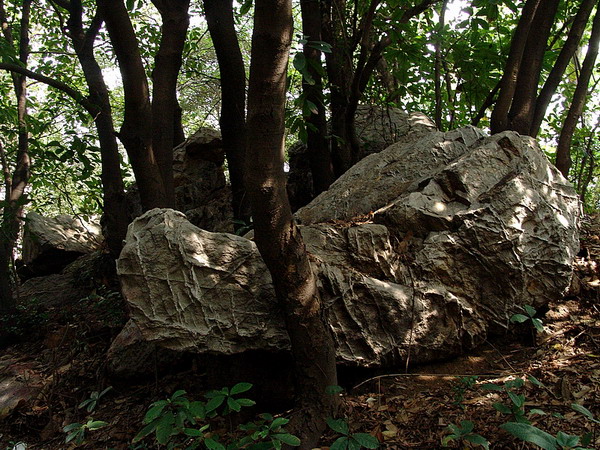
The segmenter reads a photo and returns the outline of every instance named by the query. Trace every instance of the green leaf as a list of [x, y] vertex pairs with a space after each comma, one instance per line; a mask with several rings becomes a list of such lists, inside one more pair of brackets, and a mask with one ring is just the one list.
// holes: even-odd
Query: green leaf
[[348, 448], [349, 438], [346, 436], [338, 438], [330, 447], [330, 450], [344, 450]]
[[537, 318], [532, 318], [532, 322], [534, 326], [538, 332], [543, 332], [544, 329], [543, 324], [541, 320]]
[[278, 440], [288, 445], [293, 446], [295, 447], [300, 446], [301, 442], [299, 438], [291, 434], [287, 433], [282, 433], [280, 434], [276, 434], [272, 435], [273, 438]]
[[184, 432], [185, 435], [192, 437], [199, 437], [203, 436], [203, 432], [201, 430], [192, 428], [184, 428], [183, 432]]
[[273, 420], [269, 428], [273, 429], [286, 425], [288, 422], [289, 424], [289, 419], [283, 418], [284, 417], [280, 417]]
[[356, 433], [351, 436], [363, 447], [369, 449], [375, 449], [379, 447], [379, 443], [378, 439], [371, 435], [366, 433]]
[[66, 433], [75, 429], [80, 429], [83, 425], [80, 423], [71, 423], [63, 428], [63, 432], [65, 432]]
[[108, 425], [108, 423], [103, 421], [94, 421], [90, 420], [86, 425], [86, 427], [90, 430], [95, 430], [99, 429]]
[[221, 395], [211, 398], [206, 404], [206, 411], [209, 412], [216, 410], [218, 407], [222, 405], [225, 400], [226, 396]]
[[586, 408], [584, 406], [574, 403], [572, 405], [571, 403], [571, 408], [577, 412], [579, 412], [592, 421], [596, 423], [600, 423], [597, 419], [594, 418], [594, 414]]
[[347, 423], [346, 420], [342, 419], [334, 419], [330, 418], [326, 420], [328, 425], [332, 430], [344, 435], [348, 435], [349, 433], [349, 428]]
[[243, 4], [240, 9], [240, 15], [244, 15], [247, 14], [252, 6], [252, 0], [246, 0]]
[[303, 52], [298, 52], [294, 57], [293, 61], [293, 65], [296, 70], [302, 74], [306, 67], [307, 66], [306, 57]]
[[538, 380], [538, 379], [531, 375], [530, 375], [527, 377], [530, 382], [534, 385], [540, 387], [544, 387], [544, 384]]
[[152, 422], [148, 424], [140, 430], [140, 432], [134, 437], [133, 442], [133, 443], [137, 443], [138, 442], [150, 434], [155, 430], [158, 425], [159, 421], [158, 419], [157, 419]]
[[156, 429], [156, 438], [159, 443], [165, 445], [169, 440], [173, 432], [173, 422], [165, 422], [158, 425]]
[[556, 439], [551, 435], [531, 425], [519, 423], [509, 422], [501, 425], [501, 428], [516, 437], [524, 441], [537, 445], [545, 450], [556, 450], [557, 448]]
[[501, 386], [491, 383], [486, 383], [481, 386], [483, 388], [481, 389], [492, 391], [503, 391], [503, 389]]
[[531, 409], [528, 413], [528, 415], [546, 415], [546, 414], [543, 410], [534, 408], [535, 409]]
[[570, 435], [561, 431], [559, 431], [556, 437], [557, 444], [563, 447], [574, 447], [578, 445], [579, 443], [579, 437], [577, 436]]
[[522, 408], [525, 402], [525, 398], [523, 394], [519, 395], [512, 392], [508, 392], [507, 394], [513, 403], [517, 408]]
[[530, 319], [529, 318], [529, 317], [522, 314], [515, 314], [510, 318], [510, 322], [515, 323], [522, 323]]
[[527, 314], [531, 317], [534, 317], [537, 311], [536, 310], [536, 309], [531, 306], [526, 304], [527, 305], [523, 305], [523, 308]]
[[230, 409], [236, 412], [239, 412], [241, 409], [241, 405], [234, 399], [230, 397], [228, 397], [227, 400], [227, 405], [229, 408]]
[[171, 401], [173, 401], [181, 397], [186, 394], [186, 391], [184, 390], [177, 390], [171, 397]]
[[212, 438], [208, 438], [204, 440], [204, 443], [208, 449], [213, 450], [226, 450], [226, 448], [221, 444], [217, 442], [213, 439]]
[[241, 406], [246, 407], [254, 406], [256, 403], [256, 402], [250, 399], [244, 398], [240, 398], [242, 399], [236, 399], [236, 400]]
[[344, 391], [344, 388], [340, 386], [335, 385], [331, 385], [326, 387], [326, 394], [332, 395], [336, 395], [339, 394]]
[[159, 401], [161, 402], [156, 402], [147, 412], [144, 418], [144, 423], [149, 423], [161, 415], [161, 414], [168, 403], [165, 401]]
[[196, 418], [204, 419], [206, 416], [206, 410], [204, 402], [196, 401], [192, 402], [191, 402], [189, 406], [189, 410], [193, 417]]
[[465, 436], [464, 435], [463, 439], [468, 442], [479, 445], [481, 445], [484, 449], [489, 450], [489, 441], [482, 436], [477, 434], [470, 434]]
[[498, 402], [494, 402], [492, 406], [498, 411], [503, 414], [512, 414], [512, 410], [503, 404]]
[[230, 395], [233, 395], [245, 392], [251, 389], [253, 385], [250, 383], [239, 383], [237, 384], [231, 388]]

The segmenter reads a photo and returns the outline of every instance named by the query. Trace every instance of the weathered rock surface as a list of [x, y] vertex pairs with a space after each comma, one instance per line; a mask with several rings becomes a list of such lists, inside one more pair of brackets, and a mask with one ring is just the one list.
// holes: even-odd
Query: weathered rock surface
[[23, 241], [22, 261], [23, 265], [18, 272], [23, 278], [27, 278], [57, 273], [80, 256], [91, 253], [99, 249], [103, 241], [100, 222], [67, 215], [61, 215], [51, 218], [43, 216], [35, 212], [30, 212], [27, 216]]
[[[339, 362], [347, 365], [368, 366], [393, 365], [408, 358], [415, 363], [447, 358], [479, 345], [489, 334], [504, 330], [520, 304], [539, 306], [559, 297], [568, 288], [572, 262], [577, 252], [579, 203], [576, 193], [545, 157], [534, 140], [508, 131], [488, 138], [472, 127], [446, 133], [434, 132], [412, 142], [394, 145], [378, 154], [365, 158], [297, 215], [319, 281], [326, 316], [335, 337]], [[117, 265], [125, 296], [132, 308], [132, 316], [144, 337], [172, 349], [209, 353], [235, 354], [250, 350], [283, 350], [290, 345], [276, 304], [268, 272], [253, 242], [233, 235], [210, 233], [193, 227], [182, 214], [169, 210], [151, 210], [130, 225], [126, 246]]]
[[[437, 129], [435, 125], [426, 115], [419, 113], [407, 113], [399, 109], [368, 105], [360, 105], [357, 109], [355, 120], [356, 133], [364, 156], [379, 152], [396, 143], [403, 143], [415, 140]], [[301, 142], [297, 142], [290, 147], [288, 151], [289, 160], [288, 193], [293, 210], [305, 205], [313, 198], [312, 176], [308, 159], [306, 154], [307, 150], [306, 145]]]

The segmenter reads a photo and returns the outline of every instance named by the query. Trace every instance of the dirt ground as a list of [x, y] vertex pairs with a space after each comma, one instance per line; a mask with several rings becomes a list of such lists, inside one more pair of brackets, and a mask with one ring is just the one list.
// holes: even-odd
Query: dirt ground
[[[560, 432], [578, 436], [591, 433], [588, 448], [600, 448], [600, 425], [573, 408], [573, 404], [582, 406], [600, 419], [600, 281], [597, 263], [600, 259], [600, 218], [585, 219], [581, 253], [575, 265], [576, 275], [571, 292], [566, 298], [552, 305], [542, 319], [544, 329], [532, 339], [529, 334], [511, 334], [486, 342], [478, 351], [445, 363], [397, 370], [397, 373], [358, 377], [346, 382], [341, 414], [349, 425], [350, 433], [368, 433], [379, 440], [381, 449], [442, 449], [442, 441], [453, 433], [449, 425], [473, 427], [463, 438], [446, 439], [449, 448], [484, 448], [469, 441], [475, 433], [489, 441], [490, 448], [503, 449], [539, 448], [519, 440], [499, 427], [515, 417], [497, 410], [515, 405], [511, 398], [525, 401], [521, 409], [531, 424], [555, 436]], [[73, 423], [86, 423], [89, 419], [106, 421], [107, 425], [99, 430], [89, 431], [79, 448], [98, 449], [157, 448], [151, 438], [134, 445], [131, 440], [141, 429], [144, 415], [152, 402], [165, 398], [179, 389], [185, 389], [190, 399], [202, 399], [201, 370], [193, 364], [176, 373], [150, 376], [144, 380], [118, 383], [109, 379], [105, 371], [105, 352], [124, 322], [123, 306], [118, 298], [100, 293], [73, 304], [30, 310], [24, 327], [28, 330], [22, 341], [0, 347], [0, 449], [75, 449], [74, 443], [65, 443], [64, 427]], [[95, 391], [100, 392], [111, 385], [110, 390], [100, 398], [91, 412], [78, 406]], [[340, 435], [330, 429], [322, 438], [321, 449], [327, 449]], [[525, 380], [522, 386], [505, 387], [517, 379]]]

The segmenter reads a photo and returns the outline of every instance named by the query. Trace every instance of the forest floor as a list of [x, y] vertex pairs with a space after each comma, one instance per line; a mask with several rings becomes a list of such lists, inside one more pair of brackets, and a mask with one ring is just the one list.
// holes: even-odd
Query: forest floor
[[[556, 436], [560, 433], [581, 437], [587, 433], [591, 442], [583, 447], [600, 449], [600, 423], [585, 416], [589, 412], [600, 418], [600, 266], [600, 217], [586, 219], [582, 236], [582, 250], [575, 265], [576, 278], [569, 296], [551, 305], [543, 319], [543, 331], [532, 336], [511, 334], [486, 342], [477, 351], [448, 362], [412, 368], [395, 373], [345, 376], [341, 413], [349, 427], [349, 433], [368, 433], [380, 440], [380, 448], [399, 449], [441, 449], [444, 437], [449, 448], [479, 448], [477, 434], [489, 441], [490, 448], [505, 449], [537, 448], [514, 437], [500, 427], [518, 416], [529, 420], [536, 428]], [[167, 448], [156, 446], [152, 436], [135, 445], [131, 441], [143, 426], [142, 420], [151, 403], [166, 398], [179, 389], [185, 389], [190, 399], [202, 399], [199, 369], [195, 366], [136, 382], [110, 382], [105, 373], [105, 352], [124, 322], [123, 306], [112, 297], [95, 296], [71, 305], [29, 310], [23, 329], [28, 331], [22, 340], [0, 349], [0, 450], [68, 449], [77, 447], [73, 442], [66, 444], [63, 428], [71, 424], [87, 424], [89, 420], [104, 421], [107, 425], [97, 430], [86, 430], [79, 448], [108, 449]], [[322, 438], [321, 448], [326, 449], [342, 435], [330, 429]], [[224, 434], [232, 422], [216, 420], [212, 429]], [[82, 402], [111, 386], [98, 400], [79, 407]]]

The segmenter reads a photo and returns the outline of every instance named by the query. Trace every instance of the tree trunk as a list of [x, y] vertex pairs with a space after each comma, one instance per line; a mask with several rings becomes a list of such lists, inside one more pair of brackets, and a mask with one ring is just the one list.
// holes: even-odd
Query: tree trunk
[[72, 0], [69, 9], [70, 16], [67, 23], [73, 45], [83, 71], [89, 91], [89, 100], [97, 106], [98, 112], [94, 119], [100, 145], [101, 161], [102, 170], [101, 175], [103, 190], [104, 215], [106, 240], [111, 255], [116, 258], [121, 251], [126, 234], [129, 221], [121, 172], [120, 157], [113, 122], [112, 110], [108, 90], [103, 77], [101, 69], [95, 58], [93, 45], [102, 23], [101, 17], [97, 14], [94, 18], [88, 30], [84, 33], [82, 21], [83, 10], [81, 0]]
[[296, 372], [297, 413], [293, 416], [290, 428], [302, 439], [302, 448], [313, 448], [325, 427], [325, 418], [333, 414], [336, 408], [336, 398], [326, 393], [326, 387], [336, 384], [335, 354], [332, 336], [322, 317], [320, 298], [316, 282], [300, 232], [294, 223], [286, 193], [286, 178], [283, 170], [284, 158], [284, 112], [287, 66], [292, 34], [291, 0], [257, 0], [255, 6], [255, 18], [252, 42], [252, 55], [248, 102], [248, 128], [247, 185], [251, 199], [255, 228], [255, 241], [272, 276], [277, 298], [285, 317], [286, 327], [290, 337]]
[[568, 177], [570, 168], [572, 163], [570, 153], [570, 149], [577, 122], [583, 111], [585, 104], [588, 91], [589, 82], [593, 71], [599, 48], [600, 34], [600, 11], [597, 11], [594, 19], [588, 49], [581, 70], [573, 97], [573, 99], [562, 128], [557, 147], [556, 156], [556, 166], [566, 179]]
[[542, 0], [535, 14], [531, 27], [533, 31], [529, 33], [524, 53], [521, 61], [515, 90], [511, 107], [509, 113], [509, 129], [516, 131], [521, 134], [526, 135], [530, 132], [534, 112], [542, 66], [549, 36], [560, 0]]
[[[16, 305], [11, 278], [13, 263], [13, 254], [21, 228], [23, 211], [26, 200], [26, 190], [31, 173], [31, 160], [29, 154], [29, 138], [27, 122], [27, 78], [23, 75], [13, 74], [13, 81], [17, 104], [18, 136], [18, 146], [16, 158], [16, 165], [10, 183], [6, 180], [5, 204], [3, 210], [3, 225], [0, 238], [1, 263], [0, 276], [0, 311], [6, 312], [12, 310]], [[32, 0], [23, 0], [19, 32], [19, 60], [23, 68], [27, 66], [29, 54], [29, 27], [31, 4]], [[3, 2], [1, 5], [0, 12], [3, 31], [6, 40], [9, 45], [14, 45], [11, 29], [4, 29], [6, 20]]]
[[162, 17], [161, 40], [159, 48], [155, 58], [155, 67], [152, 74], [153, 84], [152, 109], [152, 147], [159, 168], [165, 191], [167, 205], [173, 207], [175, 203], [175, 195], [173, 175], [173, 151], [175, 139], [177, 98], [176, 92], [178, 75], [182, 64], [182, 56], [189, 23], [188, 11], [189, 7], [189, 0], [152, 0], [152, 2], [159, 11]]
[[174, 207], [168, 200], [173, 197], [167, 194], [153, 148], [152, 137], [152, 115], [147, 78], [142, 62], [137, 39], [127, 11], [122, 0], [96, 0], [99, 10], [105, 20], [106, 25], [119, 65], [123, 81], [125, 103], [123, 124], [118, 135], [128, 154], [138, 186], [142, 206], [144, 210], [160, 207]]
[[569, 63], [576, 51], [584, 32], [592, 10], [596, 0], [582, 0], [581, 4], [574, 19], [566, 40], [553, 67], [541, 90], [536, 102], [535, 109], [529, 135], [535, 137], [538, 135], [541, 124], [545, 116], [547, 108], [560, 82]]
[[204, 0], [204, 8], [209, 31], [215, 48], [220, 70], [222, 101], [221, 106], [220, 125], [224, 148], [227, 159], [232, 191], [232, 202], [234, 222], [234, 228], [239, 229], [249, 223], [251, 214], [249, 201], [247, 197], [244, 179], [244, 168], [246, 149], [246, 125], [245, 121], [246, 85], [246, 77], [245, 68], [235, 29], [232, 0]]
[[313, 184], [313, 195], [316, 196], [328, 189], [334, 179], [333, 167], [330, 150], [327, 139], [327, 129], [321, 71], [322, 73], [321, 53], [315, 45], [315, 41], [321, 41], [321, 15], [320, 0], [301, 0], [301, 6], [303, 33], [304, 37], [308, 42], [304, 44], [303, 50], [307, 63], [307, 69], [312, 80], [307, 80], [303, 78], [302, 87], [305, 99], [316, 106], [316, 111], [311, 110], [309, 115], [305, 117], [307, 129], [307, 148]]
[[491, 116], [491, 132], [494, 134], [509, 129], [509, 113], [516, 89], [521, 63], [528, 39], [530, 29], [539, 5], [544, 0], [527, 0], [521, 12], [521, 17], [513, 35], [507, 61], [502, 78], [499, 96]]

